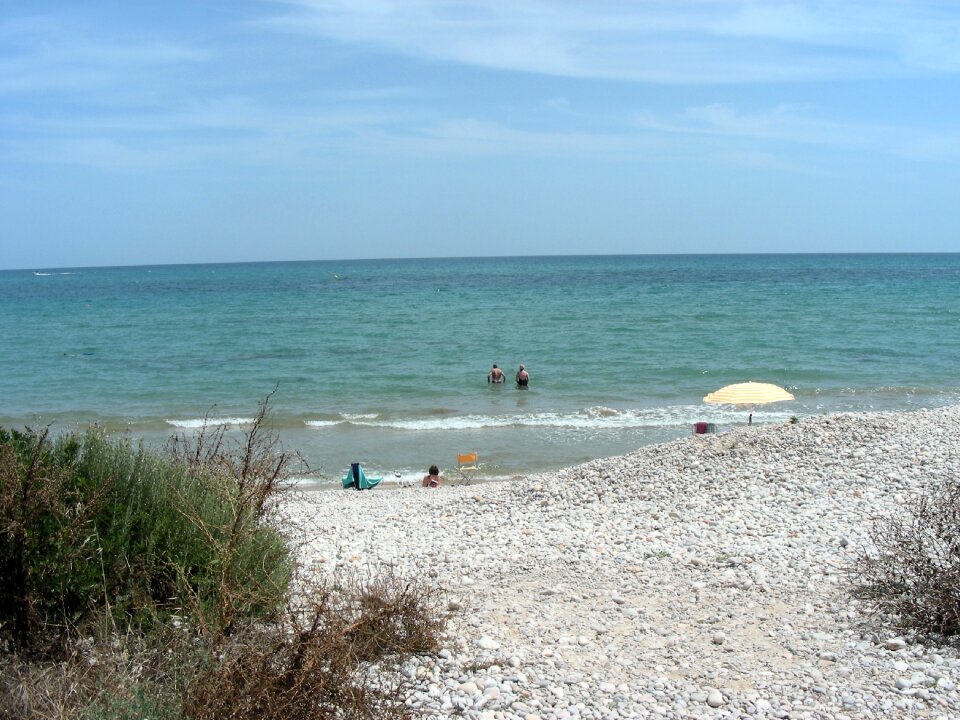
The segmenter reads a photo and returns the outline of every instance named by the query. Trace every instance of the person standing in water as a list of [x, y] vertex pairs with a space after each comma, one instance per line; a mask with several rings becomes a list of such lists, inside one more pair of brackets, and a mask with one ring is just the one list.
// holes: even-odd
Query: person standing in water
[[496, 363], [494, 363], [491, 370], [488, 374], [487, 379], [489, 383], [499, 384], [504, 382], [505, 378], [503, 371], [500, 369]]
[[519, 387], [527, 387], [529, 380], [529, 375], [525, 368], [524, 364], [520, 364], [519, 369], [516, 375], [516, 382]]

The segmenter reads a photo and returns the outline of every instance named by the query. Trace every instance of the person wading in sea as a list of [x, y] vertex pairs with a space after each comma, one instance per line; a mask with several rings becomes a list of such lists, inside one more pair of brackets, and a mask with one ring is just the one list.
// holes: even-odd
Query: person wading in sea
[[496, 363], [494, 363], [490, 372], [489, 372], [487, 377], [488, 383], [492, 383], [497, 384], [505, 382], [505, 377], [503, 372]]
[[525, 369], [524, 365], [520, 363], [519, 369], [516, 375], [516, 382], [519, 387], [527, 387], [529, 380], [529, 375]]

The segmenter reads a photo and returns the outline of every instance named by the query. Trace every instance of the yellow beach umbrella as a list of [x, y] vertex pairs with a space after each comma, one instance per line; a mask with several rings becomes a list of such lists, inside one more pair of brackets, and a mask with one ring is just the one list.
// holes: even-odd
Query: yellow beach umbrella
[[737, 405], [756, 405], [795, 399], [793, 395], [779, 386], [768, 383], [747, 382], [728, 385], [703, 397], [704, 402], [718, 404], [723, 403]]

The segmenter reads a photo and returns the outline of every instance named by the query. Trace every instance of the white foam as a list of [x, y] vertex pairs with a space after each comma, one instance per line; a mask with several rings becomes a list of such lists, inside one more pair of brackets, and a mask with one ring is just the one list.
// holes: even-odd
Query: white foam
[[341, 424], [344, 421], [332, 420], [309, 420], [304, 422], [307, 427], [318, 428], [322, 428], [334, 426]]
[[370, 421], [356, 421], [352, 424], [367, 427], [378, 427], [394, 429], [420, 431], [426, 430], [477, 429], [486, 427], [507, 426], [513, 424], [508, 416], [496, 416], [468, 415], [464, 416], [443, 418], [422, 418]]
[[177, 420], [169, 419], [164, 420], [166, 423], [175, 427], [190, 429], [197, 429], [205, 427], [230, 426], [249, 425], [253, 424], [254, 418], [225, 417], [223, 418], [206, 418]]
[[744, 423], [751, 411], [755, 422], [778, 422], [788, 420], [792, 413], [788, 411], [738, 409], [730, 406], [695, 405], [618, 409], [604, 407], [592, 407], [577, 411], [533, 413], [510, 415], [483, 415], [473, 414], [447, 417], [411, 418], [353, 421], [354, 425], [414, 431], [455, 430], [472, 430], [521, 426], [526, 427], [543, 427], [594, 430], [684, 426], [699, 421], [718, 423]]
[[344, 413], [340, 415], [340, 419], [323, 419], [307, 420], [303, 422], [307, 427], [316, 428], [326, 428], [348, 423], [359, 424], [363, 424], [367, 421], [375, 420], [379, 415], [376, 413]]
[[755, 423], [784, 422], [798, 412], [798, 408], [743, 408], [727, 405], [694, 404], [620, 409], [598, 406], [571, 411], [489, 415], [471, 414], [447, 416], [385, 418], [376, 413], [344, 413], [341, 419], [318, 419], [304, 421], [304, 426], [315, 429], [325, 429], [340, 425], [418, 432], [443, 431], [465, 431], [517, 427], [595, 430], [627, 430], [636, 428], [681, 427], [700, 421], [729, 425], [745, 423], [751, 413]]

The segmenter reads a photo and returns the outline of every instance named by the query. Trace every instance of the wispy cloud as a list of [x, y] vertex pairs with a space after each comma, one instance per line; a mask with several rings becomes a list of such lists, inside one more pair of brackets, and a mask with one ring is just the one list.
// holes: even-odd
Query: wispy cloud
[[854, 122], [847, 120], [834, 120], [815, 115], [814, 108], [785, 104], [759, 111], [743, 112], [728, 104], [714, 103], [706, 105], [688, 107], [675, 116], [665, 117], [648, 112], [638, 113], [635, 117], [636, 126], [651, 132], [745, 141], [751, 144], [750, 154], [758, 152], [757, 145], [814, 146], [850, 151], [862, 150], [914, 159], [955, 163], [960, 161], [960, 131], [936, 132], [921, 128], [879, 123]]
[[14, 162], [75, 165], [121, 170], [183, 166], [214, 162], [227, 166], [307, 163], [324, 151], [350, 149], [369, 136], [398, 135], [398, 127], [411, 119], [399, 112], [381, 113], [373, 109], [320, 105], [309, 107], [277, 107], [249, 97], [227, 96], [188, 103], [172, 110], [69, 113], [39, 116], [23, 113], [0, 115], [0, 145], [0, 157]]
[[14, 142], [0, 142], [0, 156], [8, 161], [44, 165], [79, 166], [89, 168], [116, 170], [139, 170], [169, 166], [175, 162], [171, 154], [158, 147], [144, 148], [106, 137], [38, 139], [31, 139]]
[[110, 37], [103, 37], [89, 27], [55, 16], [32, 16], [0, 22], [0, 42], [5, 51], [0, 61], [0, 94], [33, 93], [54, 91], [62, 93], [83, 93], [91, 89], [111, 87], [135, 77], [147, 68], [204, 61], [211, 57], [208, 51], [181, 44], [145, 39], [130, 39], [122, 43]]
[[[703, 151], [760, 165], [794, 167], [780, 160], [804, 145], [869, 151], [919, 160], [960, 161], [958, 132], [922, 117], [902, 124], [875, 115], [770, 100], [793, 96], [789, 85], [769, 85], [743, 104], [687, 100], [701, 92], [727, 100], [725, 87], [682, 91], [688, 106], [677, 108], [676, 91], [662, 90], [648, 113], [635, 113], [626, 92], [609, 93], [610, 83], [556, 82], [538, 98], [539, 82], [487, 83], [492, 104], [463, 91], [463, 74], [432, 72], [437, 62], [399, 76], [384, 71], [383, 51], [459, 64], [575, 78], [610, 78], [659, 83], [744, 83], [958, 71], [959, 13], [947, 5], [886, 1], [829, 3], [728, 0], [650, 0], [643, 2], [528, 0], [496, 4], [470, 0], [281, 0], [257, 6], [272, 17], [230, 27], [217, 12], [186, 43], [179, 29], [99, 25], [82, 15], [40, 15], [0, 21], [0, 94], [14, 99], [0, 111], [0, 157], [20, 162], [61, 163], [125, 169], [206, 162], [264, 164], [310, 162], [328, 151], [373, 155], [635, 158], [683, 156]], [[332, 70], [319, 61], [317, 75], [299, 61], [331, 49], [331, 41], [352, 46]], [[606, 101], [594, 110], [589, 101], [597, 96]]]
[[396, 53], [498, 69], [572, 77], [606, 78], [672, 84], [743, 83], [873, 77], [930, 72], [960, 72], [960, 10], [949, 4], [916, 5], [895, 0], [847, 0], [835, 3], [740, 0], [656, 0], [639, 3], [604, 1], [581, 3], [558, 0], [518, 0], [508, 3], [489, 3], [478, 0], [285, 0], [286, 10], [263, 23], [278, 30], [321, 36], [345, 44], [373, 47]]
[[498, 122], [472, 118], [456, 118], [420, 127], [409, 133], [380, 136], [380, 150], [417, 156], [478, 157], [482, 156], [512, 158], [525, 157], [581, 157], [596, 160], [621, 160], [630, 157], [636, 158], [658, 151], [660, 143], [635, 132], [613, 133], [560, 130], [553, 131], [522, 129]]
[[19, 162], [79, 165], [122, 170], [179, 166], [213, 162], [229, 165], [307, 164], [330, 152], [346, 152], [369, 157], [580, 157], [600, 161], [688, 158], [704, 152], [726, 163], [809, 172], [809, 163], [799, 161], [804, 146], [843, 152], [863, 152], [926, 161], [960, 163], [960, 132], [932, 132], [903, 126], [835, 121], [816, 115], [812, 107], [785, 105], [747, 112], [725, 103], [691, 106], [674, 113], [639, 112], [623, 118], [616, 128], [579, 130], [563, 126], [551, 130], [517, 126], [483, 117], [457, 116], [436, 120], [427, 115], [342, 107], [286, 108], [268, 107], [249, 97], [226, 97], [206, 100], [167, 114], [122, 114], [38, 119], [21, 115], [0, 116], [0, 134], [19, 138], [0, 145], [0, 157]]

